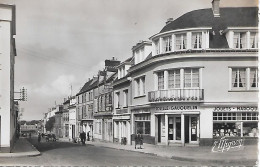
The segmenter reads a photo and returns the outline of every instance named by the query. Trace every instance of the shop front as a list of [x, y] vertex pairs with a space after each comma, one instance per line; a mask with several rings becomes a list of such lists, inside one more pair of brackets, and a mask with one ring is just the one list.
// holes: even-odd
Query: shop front
[[199, 143], [200, 127], [200, 113], [198, 110], [198, 106], [196, 105], [169, 105], [165, 106], [160, 106], [155, 107], [155, 114], [157, 122], [156, 125], [156, 132], [157, 144], [168, 145], [182, 145], [193, 144], [198, 145]]
[[113, 117], [114, 133], [113, 142], [117, 143], [126, 144], [130, 144], [131, 134], [130, 117], [130, 115], [118, 115]]
[[240, 106], [236, 107], [232, 106], [227, 106], [229, 107], [215, 107], [213, 110], [213, 138], [214, 140], [218, 140], [223, 137], [236, 139], [237, 138], [241, 138], [245, 139], [245, 144], [250, 144], [254, 143], [255, 144], [257, 143], [257, 139], [259, 135], [258, 130], [258, 121], [259, 123], [258, 116], [258, 107], [256, 106]]
[[91, 141], [93, 138], [93, 119], [83, 119], [82, 122], [83, 128], [83, 130], [87, 135], [88, 133]]

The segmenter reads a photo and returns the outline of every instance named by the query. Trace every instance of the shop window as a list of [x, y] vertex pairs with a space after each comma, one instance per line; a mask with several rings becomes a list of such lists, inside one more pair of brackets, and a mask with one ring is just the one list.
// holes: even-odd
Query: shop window
[[168, 88], [180, 88], [180, 69], [176, 69], [178, 70], [173, 70], [169, 71], [168, 82]]
[[243, 126], [243, 136], [246, 137], [258, 137], [258, 123], [254, 122], [256, 123], [245, 123], [244, 121]]
[[213, 137], [240, 137], [241, 135], [241, 122], [238, 122], [234, 123], [213, 123]]
[[135, 120], [136, 130], [136, 134], [140, 133], [141, 134], [150, 134], [150, 114], [141, 114], [139, 115], [135, 115]]
[[258, 112], [224, 112], [226, 113], [222, 112], [214, 112], [213, 115], [213, 120], [219, 121], [226, 120], [239, 120], [237, 121], [246, 120], [258, 120]]

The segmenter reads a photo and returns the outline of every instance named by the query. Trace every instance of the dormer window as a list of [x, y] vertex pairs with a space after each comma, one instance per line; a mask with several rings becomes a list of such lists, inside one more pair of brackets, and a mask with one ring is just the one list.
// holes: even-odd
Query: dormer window
[[236, 32], [234, 32], [233, 43], [234, 41], [233, 47], [239, 49], [247, 48], [246, 47], [246, 33]]
[[176, 35], [175, 50], [179, 51], [177, 50], [185, 50], [187, 47], [187, 38], [186, 34], [178, 34]]
[[202, 47], [202, 33], [200, 32], [198, 33], [192, 33], [192, 48], [197, 49], [201, 49]]
[[155, 43], [155, 48], [156, 54], [159, 54], [160, 52], [160, 46], [159, 41], [158, 39]]
[[250, 48], [258, 48], [258, 34], [255, 32], [250, 32]]
[[172, 37], [170, 36], [163, 38], [164, 44], [164, 51], [166, 52], [170, 52], [172, 49]]

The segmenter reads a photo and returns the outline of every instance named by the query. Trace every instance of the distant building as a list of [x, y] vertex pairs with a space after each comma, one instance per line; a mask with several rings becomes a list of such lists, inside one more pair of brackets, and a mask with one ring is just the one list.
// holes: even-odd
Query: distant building
[[16, 112], [14, 108], [14, 68], [16, 52], [15, 42], [16, 28], [16, 10], [14, 5], [10, 5], [0, 4], [0, 63], [0, 152], [9, 152], [12, 150], [15, 140], [16, 132]]
[[76, 99], [74, 95], [73, 97], [71, 97], [69, 98], [70, 102], [69, 107], [68, 105], [69, 115], [69, 140], [71, 141], [77, 137], [76, 124]]
[[68, 139], [69, 139], [69, 111], [70, 99], [67, 99], [63, 104], [63, 111], [62, 115], [63, 119], [63, 123], [62, 127], [63, 131], [63, 138]]

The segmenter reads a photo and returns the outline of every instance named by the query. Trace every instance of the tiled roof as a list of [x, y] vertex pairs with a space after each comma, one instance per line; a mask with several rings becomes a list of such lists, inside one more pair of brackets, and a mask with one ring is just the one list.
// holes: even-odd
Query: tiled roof
[[163, 29], [159, 32], [161, 33], [173, 30], [190, 28], [203, 27], [212, 27], [212, 31], [215, 31], [215, 36], [211, 32], [210, 41], [210, 48], [228, 48], [227, 40], [226, 39], [224, 35], [220, 35], [219, 31], [224, 30], [228, 27], [257, 27], [258, 25], [258, 8], [256, 7], [238, 7], [236, 8], [220, 8], [220, 17], [214, 17], [212, 10], [213, 9], [202, 9], [189, 12], [183, 15], [170, 23], [169, 23], [163, 27]]

